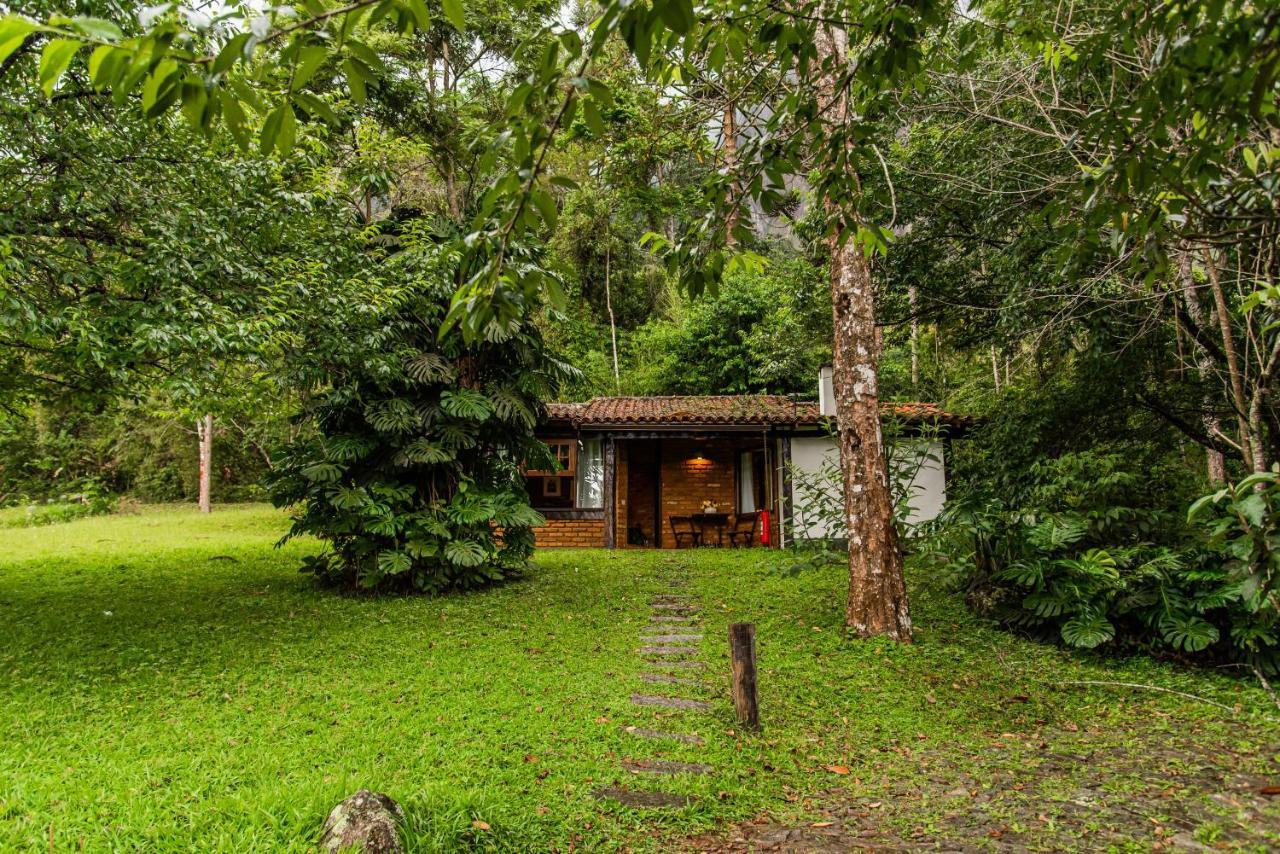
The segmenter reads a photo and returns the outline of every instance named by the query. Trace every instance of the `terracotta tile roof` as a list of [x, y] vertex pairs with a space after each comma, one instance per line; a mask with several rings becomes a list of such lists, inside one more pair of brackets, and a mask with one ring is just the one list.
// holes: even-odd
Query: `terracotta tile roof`
[[[784, 426], [797, 425], [816, 425], [824, 423], [817, 402], [793, 400], [785, 395], [749, 395], [612, 397], [597, 397], [582, 403], [547, 403], [548, 416], [551, 421], [570, 422], [576, 426], [685, 425], [689, 426], [732, 425]], [[942, 410], [934, 404], [919, 402], [885, 402], [880, 405], [885, 416], [895, 416], [909, 424], [936, 423], [955, 428], [967, 426], [969, 419]]]

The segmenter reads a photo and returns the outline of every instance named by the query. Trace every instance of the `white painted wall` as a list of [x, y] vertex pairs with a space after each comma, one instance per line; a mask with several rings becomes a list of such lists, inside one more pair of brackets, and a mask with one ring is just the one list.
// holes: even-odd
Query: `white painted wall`
[[[839, 452], [834, 441], [826, 436], [814, 437], [792, 437], [791, 442], [793, 520], [795, 536], [814, 538], [841, 536], [840, 532], [828, 530], [828, 521], [817, 512], [817, 507], [841, 505], [839, 480], [819, 477], [828, 463], [838, 463]], [[944, 446], [939, 440], [900, 440], [895, 446], [893, 457], [890, 462], [891, 474], [908, 490], [909, 524], [915, 524], [935, 518], [942, 510], [945, 500], [945, 469]]]

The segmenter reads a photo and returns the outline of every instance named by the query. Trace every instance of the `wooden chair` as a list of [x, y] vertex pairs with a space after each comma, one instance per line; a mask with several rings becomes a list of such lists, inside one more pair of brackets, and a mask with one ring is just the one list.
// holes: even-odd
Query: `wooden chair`
[[681, 548], [682, 539], [687, 540], [690, 547], [701, 545], [702, 532], [690, 516], [679, 516], [671, 515], [669, 521], [676, 548]]
[[740, 545], [753, 546], [760, 515], [758, 512], [747, 513], [737, 514], [726, 533], [729, 539], [730, 547], [736, 547]]

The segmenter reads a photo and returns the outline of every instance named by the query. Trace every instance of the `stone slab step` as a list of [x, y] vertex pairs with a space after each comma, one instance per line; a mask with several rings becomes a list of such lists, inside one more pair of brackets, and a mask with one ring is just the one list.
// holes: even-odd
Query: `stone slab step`
[[668, 655], [695, 655], [700, 651], [698, 647], [673, 645], [645, 645], [640, 648], [640, 652], [647, 654]]
[[639, 737], [652, 739], [676, 741], [689, 744], [702, 745], [705, 741], [700, 737], [695, 735], [671, 733], [635, 726], [627, 726], [622, 728], [624, 732]]
[[666, 602], [656, 602], [651, 605], [655, 610], [671, 612], [690, 613], [698, 610], [698, 606], [693, 604]]
[[624, 769], [632, 773], [647, 773], [668, 775], [685, 774], [683, 773], [703, 775], [711, 773], [713, 769], [709, 765], [666, 760], [623, 760], [622, 765]]
[[668, 668], [701, 669], [706, 669], [706, 664], [701, 661], [682, 659], [666, 659], [659, 656], [649, 658], [648, 662], [649, 666]]
[[661, 792], [651, 792], [635, 791], [611, 787], [605, 787], [594, 792], [593, 796], [600, 800], [610, 800], [630, 807], [646, 809], [663, 808], [679, 808], [691, 805], [696, 799], [690, 796]]
[[650, 618], [652, 622], [659, 623], [679, 623], [696, 622], [698, 618], [694, 616], [655, 615]]
[[651, 706], [690, 710], [707, 710], [711, 709], [711, 704], [707, 702], [682, 698], [652, 695], [633, 694], [630, 698], [631, 703], [644, 706]]
[[651, 683], [664, 684], [675, 684], [701, 687], [702, 683], [698, 680], [664, 674], [642, 674], [639, 678], [643, 681]]
[[658, 634], [656, 635], [644, 635], [641, 639], [647, 643], [655, 643], [694, 642], [702, 640], [703, 634]]

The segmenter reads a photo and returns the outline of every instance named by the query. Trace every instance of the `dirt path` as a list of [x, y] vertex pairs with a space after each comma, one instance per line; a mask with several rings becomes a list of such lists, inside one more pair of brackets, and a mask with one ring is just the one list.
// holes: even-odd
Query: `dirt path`
[[949, 850], [953, 851], [1090, 850], [1123, 849], [1197, 851], [1234, 850], [1272, 851], [1280, 844], [1280, 779], [1258, 772], [1276, 766], [1277, 749], [1233, 750], [1224, 745], [1205, 745], [1192, 734], [1176, 741], [1134, 739], [1125, 747], [1094, 747], [1089, 732], [1080, 731], [1045, 740], [1036, 764], [1009, 767], [997, 745], [981, 758], [981, 778], [974, 773], [973, 757], [956, 759], [939, 752], [922, 758], [920, 772], [905, 785], [874, 796], [852, 797], [841, 788], [816, 793], [803, 804], [815, 817], [805, 823], [781, 824], [763, 816], [725, 831], [687, 839], [683, 850], [702, 852], [828, 852], [858, 850]]

